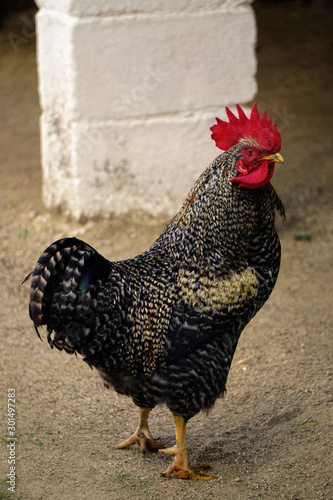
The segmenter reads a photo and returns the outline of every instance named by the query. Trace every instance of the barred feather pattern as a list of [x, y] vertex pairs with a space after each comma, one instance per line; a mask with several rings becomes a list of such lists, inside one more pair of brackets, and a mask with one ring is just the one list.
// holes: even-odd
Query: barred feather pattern
[[274, 227], [275, 207], [284, 218], [283, 205], [270, 183], [255, 190], [241, 189], [228, 181], [237, 174], [236, 163], [243, 141], [218, 157], [199, 178], [181, 209], [149, 249], [135, 258], [116, 262], [108, 261], [88, 244], [75, 238], [65, 238], [50, 245], [40, 257], [32, 274], [29, 312], [36, 328], [46, 325], [50, 345], [70, 353], [78, 352], [90, 366], [98, 369], [107, 386], [131, 397], [138, 406], [151, 408], [160, 403], [165, 403], [174, 414], [183, 416], [187, 420], [201, 410], [211, 407], [217, 398], [224, 393], [230, 365], [242, 330], [267, 300], [276, 282], [280, 263], [280, 243]]

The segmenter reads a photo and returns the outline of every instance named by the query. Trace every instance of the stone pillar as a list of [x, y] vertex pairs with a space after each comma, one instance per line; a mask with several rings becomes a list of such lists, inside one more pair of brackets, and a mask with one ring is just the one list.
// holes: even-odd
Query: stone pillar
[[40, 9], [37, 18], [39, 87], [42, 112], [41, 129], [43, 179], [43, 199], [48, 208], [58, 207], [75, 218], [125, 213], [136, 211], [158, 216], [174, 214], [197, 177], [219, 153], [210, 137], [210, 128], [216, 115], [223, 117], [224, 106], [245, 103], [253, 99], [256, 92], [256, 59], [255, 54], [256, 32], [254, 13], [247, 1], [233, 0], [126, 0], [38, 0]]

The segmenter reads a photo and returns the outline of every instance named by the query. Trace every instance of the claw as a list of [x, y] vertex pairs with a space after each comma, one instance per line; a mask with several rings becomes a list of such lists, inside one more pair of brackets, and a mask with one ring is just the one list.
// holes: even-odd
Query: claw
[[168, 478], [175, 474], [180, 479], [207, 480], [212, 480], [217, 478], [214, 476], [204, 475], [200, 473], [203, 469], [209, 468], [209, 466], [205, 465], [191, 469], [189, 464], [187, 448], [186, 447], [186, 423], [183, 417], [179, 416], [174, 416], [174, 419], [176, 431], [176, 445], [170, 448], [167, 448], [159, 451], [166, 454], [175, 455], [174, 461], [162, 476]]
[[170, 455], [176, 455], [177, 451], [177, 445], [175, 445], [175, 446], [167, 448], [160, 449], [159, 452], [162, 453]]
[[174, 455], [174, 459], [171, 465], [162, 476], [169, 479], [174, 473], [176, 477], [180, 479], [205, 480], [212, 480], [217, 477], [201, 474], [202, 470], [209, 468], [207, 464], [191, 469], [189, 465], [188, 454], [186, 446], [186, 423], [183, 417], [179, 416], [174, 416], [176, 432], [176, 444], [172, 447], [166, 448], [161, 444], [155, 441], [150, 431], [148, 424], [148, 417], [152, 408], [143, 408], [139, 407], [139, 421], [137, 429], [131, 437], [116, 445], [114, 449], [124, 449], [136, 444], [139, 445], [142, 453], [146, 453], [146, 451], [159, 452], [170, 455]]
[[165, 446], [161, 444], [156, 442], [153, 437], [150, 431], [148, 424], [148, 418], [151, 408], [139, 408], [139, 423], [137, 429], [131, 437], [115, 446], [115, 449], [124, 449], [135, 444], [139, 445], [142, 453], [146, 453], [146, 451], [150, 451], [155, 452], [161, 450]]
[[165, 446], [156, 442], [152, 437], [148, 436], [138, 427], [134, 434], [131, 437], [115, 446], [115, 449], [124, 449], [128, 447], [136, 444], [140, 446], [140, 449], [142, 453], [149, 451], [155, 452], [161, 450]]
[[[205, 464], [198, 466], [194, 466], [193, 470], [185, 463], [184, 465], [181, 453], [176, 453], [174, 461], [172, 464], [162, 476], [166, 478], [171, 477], [174, 473], [178, 479], [206, 480], [212, 480], [216, 479], [216, 476], [202, 474], [201, 472], [211, 467], [209, 465]], [[165, 450], [159, 450], [163, 452]]]

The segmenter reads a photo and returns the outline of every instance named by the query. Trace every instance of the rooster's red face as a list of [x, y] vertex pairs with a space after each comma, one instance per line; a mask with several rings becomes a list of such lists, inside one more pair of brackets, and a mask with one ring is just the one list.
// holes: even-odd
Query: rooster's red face
[[227, 107], [226, 111], [229, 121], [223, 121], [217, 118], [217, 124], [211, 127], [212, 134], [212, 138], [220, 149], [227, 150], [239, 143], [239, 154], [237, 154], [236, 168], [238, 173], [230, 182], [238, 184], [238, 187], [245, 188], [255, 188], [263, 186], [270, 181], [274, 172], [274, 167], [276, 162], [283, 163], [283, 159], [279, 151], [281, 147], [281, 138], [276, 126], [271, 119], [267, 119], [265, 111], [260, 119], [257, 108], [255, 103], [249, 119], [239, 105], [236, 106], [239, 115], [238, 119]]
[[237, 176], [230, 180], [230, 182], [239, 183], [238, 186], [244, 188], [257, 188], [262, 186], [269, 182], [273, 175], [274, 171], [275, 163], [283, 163], [283, 158], [281, 154], [277, 153], [270, 153], [261, 149], [257, 146], [252, 145], [248, 145], [241, 148], [242, 157], [237, 160], [236, 167], [238, 174]]

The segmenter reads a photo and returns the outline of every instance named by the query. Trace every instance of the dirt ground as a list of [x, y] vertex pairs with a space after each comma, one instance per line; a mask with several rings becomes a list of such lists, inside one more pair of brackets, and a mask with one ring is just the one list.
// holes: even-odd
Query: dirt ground
[[[76, 235], [86, 240], [110, 259], [130, 257], [146, 249], [167, 222], [162, 220], [137, 220], [133, 217], [77, 223], [45, 210], [41, 202], [41, 181], [35, 39], [21, 14], [7, 18], [0, 34], [0, 171], [1, 323], [0, 395], [1, 425], [0, 499], [17, 498], [26, 500], [137, 499], [282, 499], [305, 500], [333, 498], [332, 473], [332, 283], [333, 243], [332, 134], [333, 130], [332, 3], [317, 1], [264, 2], [255, 5], [258, 24], [258, 106], [276, 120], [282, 135], [285, 165], [277, 167], [273, 183], [285, 203], [288, 216], [287, 229], [278, 221], [283, 251], [282, 265], [278, 282], [270, 300], [243, 333], [230, 372], [227, 397], [217, 402], [211, 413], [197, 415], [188, 423], [188, 444], [192, 463], [209, 463], [217, 479], [208, 483], [161, 478], [172, 458], [153, 454], [142, 457], [138, 449], [115, 451], [113, 445], [129, 436], [136, 426], [137, 415], [133, 404], [126, 398], [104, 389], [98, 375], [80, 360], [49, 349], [47, 342], [39, 342], [28, 315], [28, 286], [19, 284], [33, 266], [42, 250], [52, 241], [62, 236]], [[7, 492], [8, 457], [7, 392], [12, 387], [16, 394], [16, 492], [12, 495]], [[163, 406], [152, 412], [151, 424], [154, 435], [169, 447], [175, 441], [171, 415]], [[14, 51], [9, 35], [14, 32], [24, 39]]]

